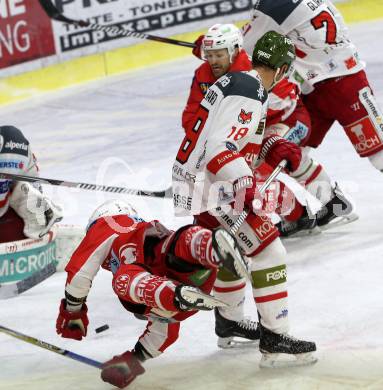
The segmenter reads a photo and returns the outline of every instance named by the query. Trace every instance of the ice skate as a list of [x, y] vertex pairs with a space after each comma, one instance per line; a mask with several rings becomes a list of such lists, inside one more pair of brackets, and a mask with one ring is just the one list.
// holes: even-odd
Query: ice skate
[[339, 226], [350, 223], [358, 219], [360, 217], [355, 213], [353, 211], [353, 206], [349, 200], [345, 196], [339, 188], [337, 183], [335, 183], [335, 187], [333, 189], [333, 196], [331, 200], [327, 204], [323, 206], [321, 210], [316, 214], [317, 218], [317, 224], [321, 230], [328, 230], [333, 228]]
[[258, 323], [249, 319], [244, 319], [240, 321], [233, 321], [225, 318], [220, 314], [218, 309], [215, 309], [215, 332], [218, 337], [218, 341], [217, 343], [218, 347], [226, 349], [231, 348], [249, 346], [254, 346], [258, 345], [260, 335]]
[[317, 359], [312, 353], [317, 350], [314, 342], [310, 342], [297, 339], [287, 334], [277, 334], [259, 324], [260, 336], [259, 348], [262, 355], [260, 366], [262, 368], [280, 368], [309, 365], [316, 363]]
[[309, 216], [308, 212], [305, 210], [302, 216], [298, 220], [294, 221], [289, 221], [282, 219], [281, 222], [277, 223], [276, 226], [278, 229], [282, 238], [303, 237], [301, 236], [313, 235], [321, 233], [321, 230], [318, 228], [316, 218], [315, 216]]

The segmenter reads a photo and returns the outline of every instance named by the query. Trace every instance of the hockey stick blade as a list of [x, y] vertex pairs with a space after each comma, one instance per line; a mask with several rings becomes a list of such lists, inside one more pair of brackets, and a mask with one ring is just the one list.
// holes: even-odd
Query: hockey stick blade
[[91, 366], [101, 369], [102, 363], [86, 357], [67, 350], [63, 349], [51, 344], [35, 338], [5, 327], [0, 325], [0, 332], [28, 343], [42, 348], [69, 358]]
[[218, 307], [226, 307], [230, 306], [221, 300], [209, 294], [207, 294], [195, 288], [191, 289], [185, 289], [182, 293], [182, 298], [189, 302], [200, 302], [205, 304], [203, 305], [210, 306], [211, 308]]
[[0, 172], [0, 179], [8, 179], [18, 181], [24, 181], [34, 183], [48, 184], [52, 185], [61, 186], [72, 188], [78, 188], [87, 190], [109, 192], [119, 194], [124, 194], [138, 196], [144, 196], [162, 198], [172, 198], [172, 188], [170, 187], [165, 190], [161, 191], [150, 191], [138, 189], [131, 189], [123, 187], [110, 186], [77, 182], [73, 182], [61, 180], [38, 177], [29, 176], [25, 175], [20, 175]]
[[242, 278], [246, 278], [251, 279], [249, 271], [249, 265], [238, 250], [238, 246], [234, 237], [228, 232], [222, 228], [216, 229], [213, 234], [213, 247], [216, 253], [219, 254], [222, 259], [223, 267]]
[[64, 22], [70, 24], [76, 25], [80, 27], [87, 27], [93, 30], [104, 31], [114, 36], [129, 37], [140, 39], [144, 39], [186, 47], [191, 48], [195, 47], [194, 43], [187, 42], [169, 38], [156, 36], [151, 35], [134, 31], [124, 30], [119, 24], [109, 25], [101, 25], [83, 20], [77, 20], [69, 18], [60, 13], [51, 0], [39, 0], [40, 4], [48, 16], [53, 19], [57, 21]]
[[0, 299], [6, 299], [14, 297], [30, 289], [38, 284], [52, 275], [56, 272], [56, 267], [53, 263], [49, 263], [47, 266], [36, 272], [31, 275], [23, 280], [16, 282], [17, 283], [0, 284]]

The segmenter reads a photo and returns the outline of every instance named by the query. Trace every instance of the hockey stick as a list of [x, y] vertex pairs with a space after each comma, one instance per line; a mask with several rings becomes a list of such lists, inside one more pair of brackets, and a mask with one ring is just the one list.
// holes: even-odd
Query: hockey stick
[[56, 272], [56, 267], [53, 263], [49, 263], [47, 266], [38, 271], [37, 271], [28, 277], [22, 280], [15, 283], [9, 284], [0, 284], [0, 299], [5, 299], [9, 298], [14, 297], [26, 291], [35, 286], [52, 275]]
[[140, 39], [145, 39], [163, 43], [173, 44], [176, 45], [192, 48], [196, 47], [194, 43], [187, 42], [169, 38], [156, 36], [138, 32], [125, 30], [118, 25], [100, 25], [95, 23], [91, 23], [85, 20], [77, 20], [69, 18], [60, 13], [51, 0], [39, 0], [40, 4], [48, 16], [52, 19], [81, 27], [87, 27], [93, 30], [104, 31], [113, 35], [117, 35], [126, 37], [130, 37]]
[[19, 181], [24, 181], [34, 183], [43, 183], [52, 185], [83, 189], [95, 191], [99, 191], [139, 196], [143, 196], [163, 198], [172, 198], [172, 189], [170, 186], [168, 189], [161, 191], [148, 191], [137, 189], [128, 189], [130, 188], [112, 186], [92, 184], [51, 179], [38, 177], [34, 177], [30, 176], [6, 173], [0, 173], [0, 179], [7, 179]]
[[[266, 190], [270, 185], [273, 181], [286, 166], [287, 165], [287, 161], [286, 160], [282, 160], [266, 180], [262, 186], [260, 187], [259, 192], [262, 196]], [[231, 228], [230, 231], [234, 236], [236, 234], [248, 215], [250, 211], [246, 209], [246, 210], [242, 211], [237, 220]]]
[[67, 357], [80, 362], [97, 368], [101, 368], [102, 363], [86, 357], [64, 349], [62, 349], [56, 346], [43, 341], [10, 329], [0, 325], [0, 332], [4, 333], [8, 335], [36, 346], [46, 349], [50, 351]]

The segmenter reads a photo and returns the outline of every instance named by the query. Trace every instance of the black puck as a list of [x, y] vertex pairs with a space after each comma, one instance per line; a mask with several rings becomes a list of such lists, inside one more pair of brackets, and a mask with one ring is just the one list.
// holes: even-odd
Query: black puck
[[109, 327], [106, 323], [105, 325], [99, 327], [95, 329], [96, 334], [97, 333], [100, 333], [104, 331], [109, 329]]

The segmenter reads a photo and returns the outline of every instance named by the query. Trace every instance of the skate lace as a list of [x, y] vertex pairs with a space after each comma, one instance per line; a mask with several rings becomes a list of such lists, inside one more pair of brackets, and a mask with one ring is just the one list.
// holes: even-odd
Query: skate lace
[[258, 323], [254, 321], [253, 322], [250, 318], [246, 318], [237, 323], [240, 327], [246, 330], [256, 330], [258, 326]]
[[286, 333], [285, 334], [281, 334], [283, 340], [292, 341], [301, 341], [295, 337], [290, 335]]

